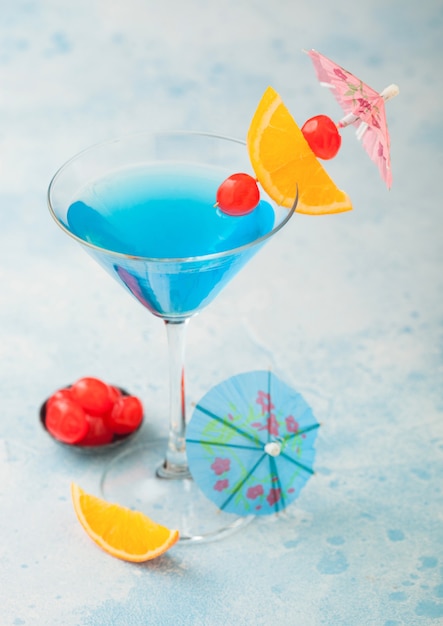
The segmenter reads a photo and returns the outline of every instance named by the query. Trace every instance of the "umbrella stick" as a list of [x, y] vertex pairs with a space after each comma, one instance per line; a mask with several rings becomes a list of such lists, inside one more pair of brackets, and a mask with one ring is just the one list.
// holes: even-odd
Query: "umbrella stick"
[[200, 405], [197, 405], [196, 408], [210, 417], [215, 420], [219, 422], [224, 426], [230, 428], [246, 438], [257, 444], [257, 439], [252, 435], [236, 426], [235, 425], [216, 415], [210, 411], [204, 408]]
[[302, 435], [307, 433], [320, 427], [320, 423], [315, 423], [299, 430], [284, 437], [284, 441], [286, 442], [296, 437], [302, 436]]
[[[395, 84], [389, 84], [380, 94], [380, 96], [385, 102], [399, 94], [399, 87]], [[337, 124], [337, 128], [344, 128], [358, 121], [361, 118], [353, 113], [349, 113], [340, 120]]]
[[280, 509], [284, 509], [286, 506], [284, 492], [280, 479], [277, 466], [276, 461], [274, 457], [270, 456], [269, 459], [271, 474], [275, 479], [277, 483], [278, 489], [278, 497], [275, 498], [274, 505], [277, 513]]
[[255, 464], [249, 471], [234, 487], [229, 497], [224, 501], [222, 505], [220, 505], [220, 509], [223, 510], [240, 490], [246, 482], [254, 473], [259, 464], [268, 456], [265, 452], [258, 460]]
[[212, 441], [200, 439], [191, 439], [187, 438], [186, 441], [187, 444], [193, 443], [201, 445], [205, 445], [231, 448], [252, 450], [255, 451], [259, 451], [263, 450], [263, 446], [251, 446], [236, 444], [227, 443], [216, 441]]
[[314, 474], [314, 470], [311, 468], [303, 464], [284, 453], [281, 453], [281, 457], [284, 458], [301, 469], [312, 475]]

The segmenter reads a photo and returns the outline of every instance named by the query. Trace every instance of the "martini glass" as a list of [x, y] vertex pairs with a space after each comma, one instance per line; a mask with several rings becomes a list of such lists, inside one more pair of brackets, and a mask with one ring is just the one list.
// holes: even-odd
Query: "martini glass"
[[144, 512], [157, 522], [179, 530], [181, 541], [189, 542], [214, 539], [232, 532], [248, 521], [220, 511], [202, 494], [189, 473], [185, 448], [186, 410], [184, 366], [185, 334], [189, 319], [206, 307], [262, 246], [287, 223], [295, 209], [282, 208], [263, 195], [259, 205], [251, 214], [239, 217], [226, 216], [214, 205], [217, 188], [226, 177], [237, 171], [248, 171], [250, 167], [245, 142], [205, 133], [172, 132], [168, 133], [141, 133], [96, 145], [75, 156], [57, 171], [49, 186], [48, 201], [51, 214], [62, 230], [75, 240], [127, 291], [154, 315], [162, 319], [166, 327], [169, 350], [169, 436], [138, 447], [129, 448], [111, 461], [101, 479], [102, 494], [106, 499]]

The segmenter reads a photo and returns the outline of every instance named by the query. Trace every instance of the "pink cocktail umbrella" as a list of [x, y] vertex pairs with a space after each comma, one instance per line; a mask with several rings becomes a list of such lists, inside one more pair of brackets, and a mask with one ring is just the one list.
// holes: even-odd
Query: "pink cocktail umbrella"
[[399, 93], [399, 89], [395, 84], [391, 84], [380, 93], [328, 58], [314, 50], [306, 51], [313, 63], [320, 83], [330, 88], [336, 99], [346, 114], [344, 118], [337, 123], [338, 128], [342, 128], [352, 124], [357, 127], [357, 136], [373, 162], [377, 164], [380, 174], [389, 189], [392, 184], [392, 174], [390, 164], [390, 143], [385, 110], [385, 102]]

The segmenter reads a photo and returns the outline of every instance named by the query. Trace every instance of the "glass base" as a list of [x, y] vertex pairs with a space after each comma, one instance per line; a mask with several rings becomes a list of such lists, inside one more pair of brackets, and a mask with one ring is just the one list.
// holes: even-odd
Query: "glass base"
[[164, 462], [167, 440], [159, 439], [147, 444], [127, 450], [115, 457], [105, 470], [101, 480], [101, 491], [105, 499], [144, 513], [156, 522], [170, 528], [179, 530], [181, 543], [201, 542], [219, 539], [233, 533], [252, 521], [253, 516], [241, 517], [222, 512], [206, 497], [188, 474], [178, 478], [162, 477], [161, 472]]

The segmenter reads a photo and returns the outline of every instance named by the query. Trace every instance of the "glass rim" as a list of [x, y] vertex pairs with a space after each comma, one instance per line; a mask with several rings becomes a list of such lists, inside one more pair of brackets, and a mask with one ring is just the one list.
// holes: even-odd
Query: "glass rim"
[[237, 247], [222, 251], [208, 254], [183, 257], [151, 257], [120, 252], [88, 242], [72, 232], [62, 222], [56, 214], [52, 200], [53, 190], [60, 177], [67, 168], [82, 156], [100, 148], [130, 139], [139, 137], [184, 136], [197, 136], [223, 140], [246, 146], [246, 141], [232, 137], [204, 131], [141, 131], [97, 142], [76, 153], [59, 167], [50, 181], [47, 192], [47, 202], [50, 214], [56, 223], [69, 237], [88, 249], [114, 256], [118, 258], [159, 264], [168, 263], [178, 263], [182, 264], [217, 259], [239, 254], [265, 242], [284, 227], [293, 215], [296, 209], [298, 201], [298, 185], [293, 205], [289, 208], [283, 207], [274, 201], [275, 205], [287, 211], [287, 215], [275, 226], [265, 234], [252, 241]]

